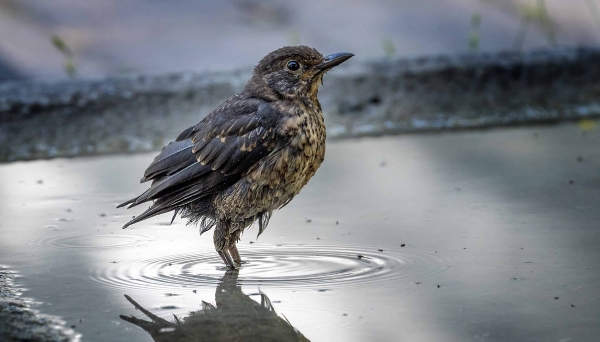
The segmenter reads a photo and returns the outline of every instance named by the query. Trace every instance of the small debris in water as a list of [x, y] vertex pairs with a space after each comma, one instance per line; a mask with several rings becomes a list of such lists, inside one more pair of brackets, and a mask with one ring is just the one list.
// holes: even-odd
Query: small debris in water
[[42, 184], [45, 182], [41, 179], [39, 180], [37, 180], [37, 184]]
[[254, 241], [249, 241], [250, 244], [254, 244], [256, 242]]
[[70, 328], [75, 329], [76, 327], [76, 325], [71, 325]]
[[379, 252], [383, 252], [385, 250], [382, 249], [378, 249]]
[[569, 185], [573, 185], [574, 184], [574, 180], [569, 180]]
[[384, 160], [380, 162], [380, 167], [385, 167], [387, 164], [385, 160]]
[[196, 293], [197, 293], [197, 290], [194, 290], [191, 292]]
[[79, 323], [82, 323], [83, 321], [83, 320], [81, 317], [79, 320]]
[[[400, 247], [404, 247], [407, 245], [403, 243], [402, 243]], [[436, 253], [437, 253], [437, 252], [436, 251]]]
[[109, 262], [112, 263], [116, 264], [118, 262], [114, 261]]
[[358, 259], [362, 259], [364, 256], [360, 254], [358, 254], [357, 257]]
[[336, 221], [335, 224], [338, 225], [339, 225], [339, 221]]
[[441, 288], [441, 286], [439, 285], [435, 285], [438, 287], [436, 288]]
[[172, 266], [172, 263], [169, 263], [168, 266]]
[[577, 162], [583, 162], [583, 157], [579, 156], [577, 158]]
[[70, 208], [68, 208], [67, 207], [66, 212], [72, 212], [74, 211]]
[[107, 215], [104, 213], [100, 213], [99, 215], [100, 217], [104, 217]]
[[320, 289], [316, 291], [320, 292], [326, 292], [330, 290], [327, 289]]
[[316, 237], [317, 240], [320, 240], [320, 237]]
[[414, 283], [418, 285], [422, 283], [423, 282], [418, 281]]
[[343, 316], [348, 316], [348, 314], [347, 313], [343, 313]]
[[572, 308], [576, 307], [576, 305], [572, 303], [571, 302], [571, 306]]
[[554, 299], [557, 300], [560, 298], [557, 296], [555, 296]]
[[308, 218], [304, 219], [306, 220], [306, 223], [311, 223], [312, 221], [312, 219]]

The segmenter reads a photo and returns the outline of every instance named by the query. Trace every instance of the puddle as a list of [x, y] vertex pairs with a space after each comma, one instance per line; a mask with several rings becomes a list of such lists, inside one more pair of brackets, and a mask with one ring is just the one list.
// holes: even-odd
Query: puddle
[[600, 261], [598, 228], [600, 199], [600, 131], [592, 130], [583, 135], [577, 125], [435, 135], [417, 135], [329, 143], [325, 163], [307, 187], [285, 208], [274, 215], [268, 228], [256, 242], [257, 227], [247, 230], [238, 247], [247, 264], [234, 273], [225, 271], [212, 245], [211, 233], [199, 237], [198, 230], [177, 219], [169, 227], [170, 216], [158, 217], [122, 231], [122, 224], [144, 209], [118, 210], [114, 205], [142, 191], [146, 186], [138, 184], [139, 176], [154, 154], [0, 164], [0, 263], [20, 272], [24, 297], [39, 301], [38, 311], [59, 318], [85, 341], [149, 341], [153, 338], [177, 341], [203, 336], [213, 340], [243, 340], [247, 336], [279, 336], [283, 339], [319, 341], [432, 341], [595, 340], [600, 332]]

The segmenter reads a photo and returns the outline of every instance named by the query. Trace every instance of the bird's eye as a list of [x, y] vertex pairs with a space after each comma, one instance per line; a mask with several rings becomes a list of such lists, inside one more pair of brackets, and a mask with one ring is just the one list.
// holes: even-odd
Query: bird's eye
[[296, 61], [289, 61], [287, 64], [287, 69], [291, 71], [296, 71], [300, 69], [300, 64]]

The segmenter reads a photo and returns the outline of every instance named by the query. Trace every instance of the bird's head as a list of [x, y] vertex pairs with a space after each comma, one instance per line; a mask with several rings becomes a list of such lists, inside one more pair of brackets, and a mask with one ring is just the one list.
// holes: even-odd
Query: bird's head
[[272, 52], [262, 59], [255, 68], [253, 76], [246, 86], [247, 90], [258, 96], [283, 98], [291, 100], [305, 98], [316, 100], [318, 88], [323, 76], [327, 71], [354, 56], [350, 53], [340, 53], [324, 56], [315, 49], [305, 46], [290, 46], [281, 48]]

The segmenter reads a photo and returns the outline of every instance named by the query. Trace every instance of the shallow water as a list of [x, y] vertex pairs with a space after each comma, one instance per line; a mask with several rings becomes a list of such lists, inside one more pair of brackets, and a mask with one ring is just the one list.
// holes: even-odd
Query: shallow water
[[[154, 154], [30, 162], [0, 165], [0, 263], [20, 273], [19, 283], [27, 289], [23, 295], [38, 300], [37, 310], [63, 318], [86, 341], [152, 341], [151, 335], [178, 340], [199, 336], [212, 340], [247, 337], [320, 341], [517, 341], [593, 341], [600, 333], [600, 209], [600, 131], [583, 131], [575, 124], [561, 126], [509, 129], [436, 135], [417, 135], [329, 142], [326, 161], [313, 180], [291, 204], [275, 214], [264, 234], [256, 241], [257, 228], [246, 231], [239, 250], [248, 263], [237, 272], [226, 272], [212, 246], [210, 233], [198, 237], [198, 230], [177, 219], [170, 227], [168, 214], [122, 230], [121, 225], [144, 209], [118, 210], [115, 205], [145, 189], [137, 181]], [[154, 316], [155, 324], [123, 320], [120, 315], [151, 321]]]

